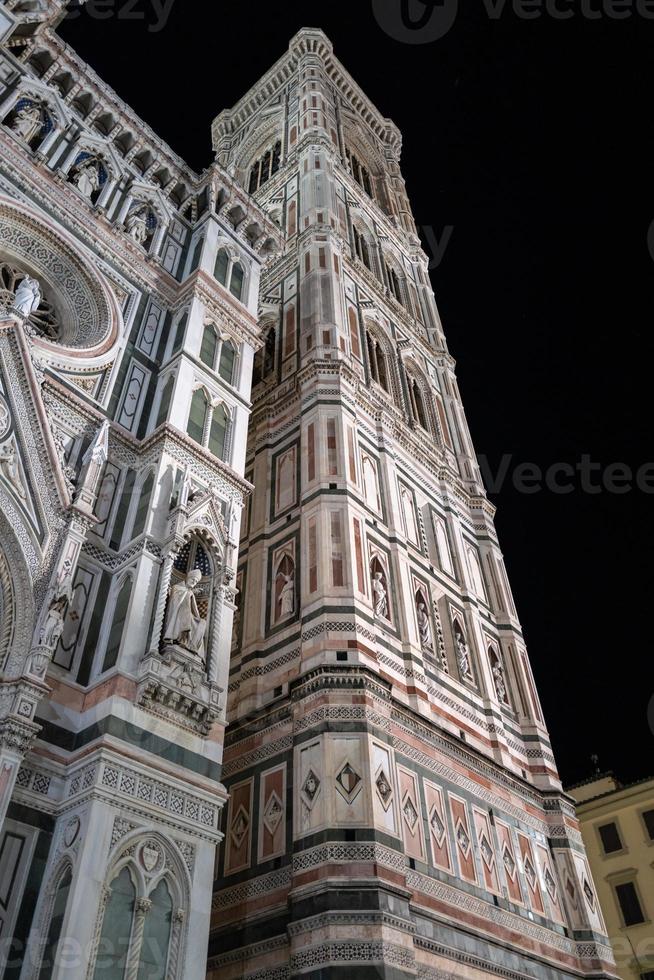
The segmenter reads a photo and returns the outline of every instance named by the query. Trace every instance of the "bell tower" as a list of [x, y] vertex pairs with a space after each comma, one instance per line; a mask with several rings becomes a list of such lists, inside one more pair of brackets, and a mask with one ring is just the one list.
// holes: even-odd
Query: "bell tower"
[[401, 136], [394, 124], [381, 116], [340, 63], [323, 32], [305, 28], [257, 86], [213, 123], [216, 156], [286, 233], [286, 251], [263, 272], [259, 310], [266, 343], [256, 355], [245, 477], [255, 488], [242, 523], [223, 774], [228, 796], [214, 898], [209, 977], [422, 978], [506, 976], [611, 977], [611, 955], [571, 802], [562, 791], [493, 522], [494, 510], [483, 490], [461, 400], [400, 167]]

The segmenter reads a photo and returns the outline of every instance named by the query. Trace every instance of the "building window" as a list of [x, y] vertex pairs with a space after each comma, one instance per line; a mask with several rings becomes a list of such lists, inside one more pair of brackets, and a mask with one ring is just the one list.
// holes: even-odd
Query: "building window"
[[605, 854], [610, 854], [622, 850], [623, 846], [618, 829], [616, 824], [612, 822], [598, 827], [598, 831], [602, 844], [603, 849]]
[[61, 936], [68, 898], [72, 882], [71, 868], [67, 868], [60, 880], [56, 890], [39, 976], [39, 980], [46, 980], [51, 977], [55, 967], [57, 951]]
[[200, 353], [200, 360], [208, 367], [217, 372], [226, 383], [233, 386], [237, 353], [235, 346], [230, 340], [223, 340], [218, 334], [213, 324], [207, 324], [204, 330]]
[[628, 881], [614, 886], [616, 896], [620, 909], [624, 925], [627, 927], [639, 924], [646, 921], [636, 887], [634, 881]]
[[131, 578], [127, 578], [121, 588], [115, 603], [102, 671], [105, 672], [113, 668], [117, 662], [128, 612], [131, 594], [132, 584]]
[[400, 305], [404, 305], [403, 295], [399, 276], [393, 266], [386, 264], [386, 270], [389, 289], [392, 296]]
[[353, 229], [355, 252], [360, 261], [365, 265], [368, 270], [372, 271], [369, 245], [364, 236], [355, 225]]
[[350, 150], [346, 148], [346, 156], [350, 171], [354, 179], [362, 188], [369, 197], [373, 197], [371, 178], [368, 170]]
[[255, 353], [253, 375], [253, 386], [261, 382], [267, 376], [273, 372], [275, 367], [276, 335], [276, 330], [271, 327], [266, 336], [265, 343], [263, 347]]
[[642, 817], [650, 840], [654, 840], [654, 810], [651, 810], [643, 812]]
[[166, 881], [162, 879], [150, 896], [151, 906], [146, 918], [138, 972], [138, 978], [145, 980], [165, 980], [167, 960], [167, 953], [170, 941], [173, 907], [172, 898]]
[[217, 458], [225, 460], [229, 450], [229, 438], [232, 419], [228, 410], [222, 402], [211, 404], [204, 389], [200, 388], [193, 393], [187, 426], [187, 433], [194, 441], [208, 449]]
[[421, 387], [415, 378], [408, 376], [408, 384], [410, 401], [413, 417], [420, 427], [426, 431], [429, 431], [426, 408]]
[[132, 924], [136, 893], [129, 870], [124, 867], [119, 876], [111, 882], [109, 900], [105, 911], [98, 956], [95, 967], [94, 980], [117, 980], [124, 976], [132, 929]]
[[386, 357], [379, 341], [366, 330], [366, 338], [371, 374], [373, 379], [388, 393], [390, 393]]
[[243, 299], [245, 280], [245, 272], [243, 267], [239, 261], [233, 258], [225, 248], [220, 248], [217, 254], [214, 270], [214, 277], [217, 281], [231, 292], [237, 300], [242, 301]]
[[281, 162], [281, 152], [282, 148], [281, 141], [278, 140], [271, 149], [266, 152], [261, 158], [252, 165], [250, 172], [248, 188], [248, 193], [253, 194], [273, 176], [277, 173], [280, 168]]

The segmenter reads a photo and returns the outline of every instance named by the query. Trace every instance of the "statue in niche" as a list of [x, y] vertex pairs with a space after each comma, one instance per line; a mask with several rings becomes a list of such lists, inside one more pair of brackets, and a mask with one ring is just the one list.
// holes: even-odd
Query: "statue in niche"
[[421, 644], [424, 649], [433, 650], [432, 630], [426, 605], [423, 601], [418, 601], [417, 608], [417, 619]]
[[164, 641], [178, 645], [200, 655], [204, 654], [204, 639], [207, 623], [200, 615], [195, 594], [196, 589], [202, 577], [202, 573], [198, 568], [189, 572], [184, 581], [177, 584], [171, 589], [164, 632]]
[[507, 692], [503, 668], [500, 662], [496, 659], [492, 666], [492, 670], [497, 696], [499, 701], [504, 704], [508, 704]]
[[284, 582], [279, 593], [278, 600], [280, 604], [280, 618], [293, 615], [295, 611], [295, 590], [294, 575], [292, 571], [288, 574], [280, 570], [277, 577]]
[[140, 245], [144, 245], [148, 236], [146, 208], [136, 208], [129, 213], [126, 224], [128, 233], [135, 242]]
[[460, 630], [456, 628], [455, 632], [457, 651], [457, 660], [461, 677], [471, 677], [469, 654], [465, 638]]
[[19, 109], [16, 114], [11, 127], [14, 132], [22, 138], [25, 142], [30, 143], [40, 133], [43, 123], [41, 106], [36, 103], [31, 103]]
[[388, 606], [387, 593], [382, 572], [378, 571], [374, 573], [372, 585], [374, 600], [375, 615], [382, 618], [388, 619]]
[[100, 188], [100, 175], [97, 162], [92, 161], [82, 165], [78, 170], [74, 180], [79, 191], [88, 199], [92, 199], [93, 194]]
[[26, 493], [22, 481], [18, 460], [14, 437], [12, 437], [0, 446], [0, 474], [6, 478], [14, 488], [22, 500], [26, 500]]
[[19, 313], [22, 317], [27, 318], [38, 309], [41, 302], [42, 296], [40, 285], [38, 280], [28, 275], [27, 274], [17, 287], [12, 305], [14, 310]]
[[55, 594], [48, 608], [47, 614], [39, 635], [39, 646], [55, 650], [63, 631], [67, 611], [72, 599], [72, 589], [68, 577]]

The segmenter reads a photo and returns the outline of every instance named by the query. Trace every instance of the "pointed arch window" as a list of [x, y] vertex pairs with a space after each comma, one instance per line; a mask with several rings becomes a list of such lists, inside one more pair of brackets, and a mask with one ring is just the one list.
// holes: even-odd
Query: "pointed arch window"
[[374, 381], [378, 383], [390, 395], [389, 375], [386, 355], [378, 339], [366, 328], [366, 341], [371, 375]]
[[38, 980], [47, 980], [54, 972], [58, 947], [61, 937], [66, 909], [72, 883], [72, 872], [68, 866], [59, 880], [55, 893], [47, 936], [39, 973]]
[[217, 371], [221, 378], [230, 385], [234, 384], [235, 373], [237, 358], [237, 349], [231, 340], [220, 337], [214, 324], [210, 323], [205, 325], [200, 352], [200, 360], [208, 367]]
[[105, 910], [99, 947], [94, 973], [94, 980], [122, 980], [125, 973], [132, 932], [132, 927], [136, 897], [136, 890], [129, 870], [125, 867], [110, 884], [110, 896]]
[[151, 470], [142, 485], [137, 508], [135, 515], [131, 537], [132, 541], [144, 532], [146, 524], [154, 482], [154, 474]]
[[266, 335], [264, 347], [257, 351], [254, 361], [253, 380], [253, 385], [257, 384], [270, 374], [274, 372], [275, 366], [276, 340], [276, 331], [274, 327], [271, 327]]
[[168, 413], [172, 399], [175, 380], [174, 375], [171, 375], [165, 383], [161, 396], [155, 424], [155, 428], [159, 427], [163, 422], [167, 420]]
[[122, 641], [124, 628], [127, 617], [131, 595], [132, 581], [129, 576], [123, 583], [116, 600], [113, 613], [102, 670], [103, 673], [111, 669], [116, 665]]
[[208, 449], [219, 459], [223, 459], [225, 451], [228, 421], [228, 415], [223, 405], [219, 405], [214, 408], [209, 433]]
[[346, 156], [350, 171], [354, 179], [369, 197], [373, 198], [372, 183], [370, 173], [368, 169], [363, 165], [354, 153], [348, 148], [346, 148]]
[[213, 324], [207, 324], [204, 329], [200, 353], [200, 360], [209, 367], [213, 369], [215, 364], [218, 345], [218, 336], [215, 328]]
[[363, 233], [355, 226], [353, 228], [354, 243], [356, 255], [369, 271], [372, 271], [370, 252], [368, 243]]
[[386, 264], [386, 270], [389, 289], [392, 296], [400, 305], [404, 305], [404, 299], [400, 277], [395, 269], [392, 265]]
[[429, 432], [428, 418], [422, 389], [416, 378], [409, 374], [407, 378], [408, 384], [409, 396], [413, 419], [426, 431]]
[[150, 896], [151, 906], [146, 917], [137, 980], [165, 980], [171, 932], [173, 907], [172, 897], [165, 878], [157, 886]]
[[248, 184], [248, 193], [253, 194], [273, 176], [277, 173], [280, 168], [282, 147], [281, 140], [277, 140], [273, 146], [258, 160], [251, 166]]
[[187, 427], [187, 434], [196, 442], [203, 445], [209, 406], [208, 398], [204, 389], [199, 388], [193, 393]]
[[240, 301], [244, 301], [245, 285], [245, 270], [243, 265], [237, 258], [233, 257], [227, 249], [222, 246], [217, 253], [214, 269], [214, 278], [222, 285], [229, 290], [234, 297]]

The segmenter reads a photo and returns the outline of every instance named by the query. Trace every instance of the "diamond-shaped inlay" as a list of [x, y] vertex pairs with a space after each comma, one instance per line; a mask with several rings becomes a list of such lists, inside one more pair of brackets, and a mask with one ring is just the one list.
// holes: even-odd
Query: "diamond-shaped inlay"
[[380, 770], [375, 783], [378, 794], [384, 809], [387, 810], [392, 800], [392, 788], [388, 779], [384, 771]]
[[482, 835], [480, 843], [480, 848], [483, 860], [489, 870], [491, 870], [494, 859], [493, 851], [485, 835]]
[[321, 783], [318, 777], [311, 768], [306, 777], [302, 787], [302, 793], [305, 799], [305, 801], [311, 808], [319, 791]]
[[411, 797], [407, 794], [403, 803], [402, 810], [404, 818], [411, 832], [413, 833], [415, 827], [418, 819], [418, 814]]
[[462, 822], [459, 822], [456, 833], [457, 842], [464, 856], [467, 857], [470, 850], [471, 844], [469, 836]]
[[544, 877], [545, 885], [548, 892], [553, 901], [557, 900], [556, 899], [556, 884], [552, 875], [548, 867], [545, 870]]
[[526, 857], [524, 865], [525, 875], [532, 891], [536, 891], [537, 878], [535, 869], [529, 857]]
[[233, 842], [237, 849], [240, 848], [247, 834], [250, 822], [249, 817], [244, 807], [241, 805], [235, 815], [230, 830], [230, 834]]
[[586, 897], [591, 908], [594, 910], [595, 904], [595, 896], [593, 891], [588, 881], [584, 877], [583, 886], [584, 893]]
[[440, 845], [442, 844], [446, 829], [443, 821], [436, 807], [434, 805], [430, 818], [430, 826], [436, 842]]
[[277, 794], [274, 791], [269, 798], [264, 809], [263, 818], [264, 825], [271, 835], [274, 835], [283, 817], [283, 805]]
[[568, 878], [566, 882], [566, 890], [571, 900], [576, 904], [576, 890], [571, 880]]
[[354, 800], [361, 788], [361, 777], [354, 769], [349, 762], [346, 762], [339, 771], [336, 777], [337, 790], [349, 805]]
[[516, 863], [508, 847], [505, 845], [503, 853], [503, 863], [506, 871], [510, 878], [513, 879], [515, 875], [516, 867]]

